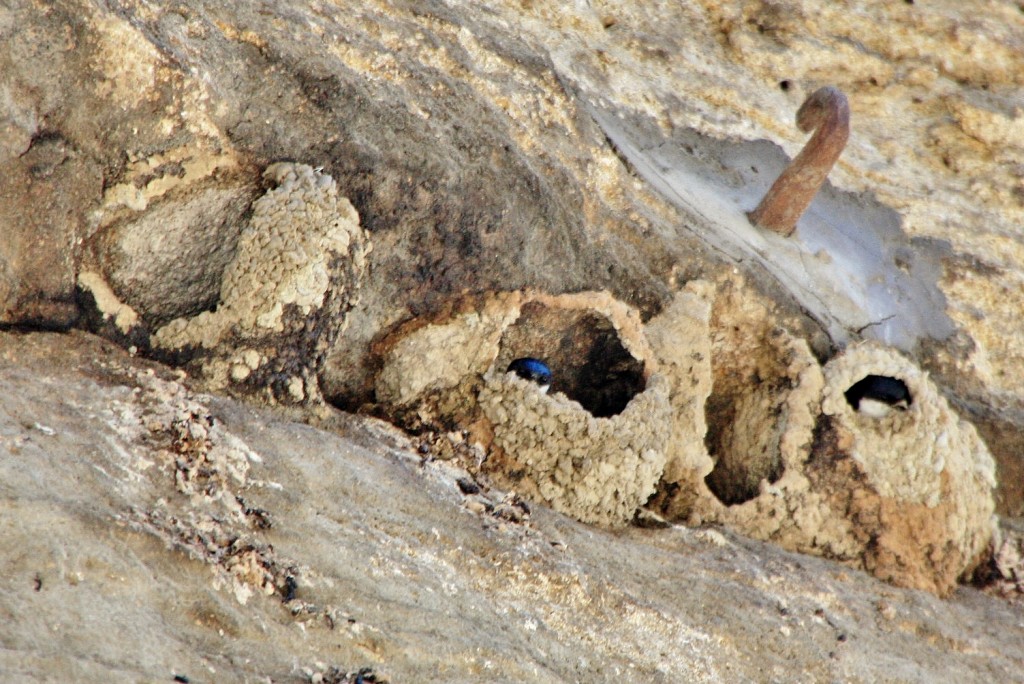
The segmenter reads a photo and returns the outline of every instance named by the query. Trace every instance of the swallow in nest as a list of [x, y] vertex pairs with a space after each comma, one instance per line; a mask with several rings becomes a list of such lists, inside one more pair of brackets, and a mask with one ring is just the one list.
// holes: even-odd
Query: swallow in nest
[[898, 378], [876, 375], [868, 375], [852, 385], [844, 394], [849, 404], [857, 411], [865, 415], [875, 418], [883, 418], [895, 410], [904, 411], [908, 409], [913, 401], [906, 384]]
[[507, 372], [514, 373], [521, 378], [536, 383], [539, 387], [542, 393], [546, 393], [550, 387], [552, 374], [548, 366], [543, 362], [534, 358], [526, 357], [516, 359], [511, 362], [507, 368]]

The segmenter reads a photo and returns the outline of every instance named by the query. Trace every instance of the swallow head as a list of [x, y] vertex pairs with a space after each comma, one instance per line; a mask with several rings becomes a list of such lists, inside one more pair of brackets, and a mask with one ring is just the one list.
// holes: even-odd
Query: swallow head
[[539, 386], [541, 392], [546, 393], [550, 387], [552, 376], [551, 371], [545, 363], [537, 359], [528, 357], [514, 359], [508, 366], [507, 371], [515, 374], [521, 378], [533, 382]]
[[912, 405], [912, 398], [907, 385], [900, 379], [886, 376], [874, 375], [868, 375], [852, 385], [844, 394], [848, 402], [856, 411], [873, 418], [882, 418], [895, 411], [905, 411]]

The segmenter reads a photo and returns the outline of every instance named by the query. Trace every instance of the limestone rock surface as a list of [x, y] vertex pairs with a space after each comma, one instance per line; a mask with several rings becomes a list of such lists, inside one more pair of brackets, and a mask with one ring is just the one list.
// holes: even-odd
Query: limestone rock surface
[[[14, 534], [6, 538], [2, 669], [16, 679], [121, 680], [189, 678], [343, 680], [367, 663], [401, 680], [701, 681], [827, 680], [862, 681], [1013, 681], [1020, 674], [1020, 625], [1007, 606], [960, 587], [946, 603], [870, 581], [853, 571], [710, 530], [600, 530], [571, 523], [508, 492], [473, 492], [472, 474], [409, 456], [403, 438], [323, 407], [318, 399], [350, 412], [431, 393], [395, 420], [414, 430], [459, 404], [477, 385], [429, 386], [439, 370], [410, 364], [387, 375], [382, 353], [404, 331], [455, 317], [459, 306], [500, 292], [560, 297], [599, 292], [637, 313], [628, 328], [650, 325], [651, 349], [634, 353], [603, 317], [532, 303], [510, 327], [481, 315], [495, 346], [458, 356], [440, 377], [485, 364], [500, 369], [522, 345], [553, 344], [537, 331], [585, 329], [598, 335], [564, 337], [572, 379], [587, 362], [570, 351], [612, 355], [623, 387], [654, 377], [628, 359], [666, 358], [670, 406], [661, 499], [674, 515], [772, 527], [763, 537], [803, 550], [805, 531], [822, 529], [816, 506], [760, 506], [796, 472], [784, 460], [826, 442], [812, 424], [816, 372], [866, 340], [900, 351], [951, 429], [934, 437], [930, 474], [909, 461], [887, 520], [897, 521], [909, 491], [920, 523], [952, 481], [988, 488], [990, 471], [943, 455], [947, 447], [994, 456], [997, 514], [1024, 516], [1024, 298], [1021, 110], [1024, 93], [1024, 22], [1014, 2], [834, 3], [818, 0], [640, 2], [296, 0], [260, 4], [189, 0], [174, 3], [13, 0], [0, 8], [0, 321], [4, 334], [2, 491]], [[854, 120], [851, 142], [791, 240], [762, 235], [743, 218], [805, 140], [791, 120], [805, 95], [828, 83], [848, 94]], [[327, 177], [339, 225], [310, 208], [285, 244], [257, 250], [253, 234], [278, 186], [319, 188]], [[976, 553], [989, 504], [956, 495], [939, 505], [943, 521], [974, 521], [946, 555], [943, 533], [928, 537], [930, 572], [948, 579]], [[829, 408], [847, 474], [876, 480], [878, 443], [838, 406]], [[242, 389], [265, 400], [314, 403], [339, 437], [255, 408], [191, 392]], [[853, 543], [842, 525], [821, 535], [838, 559], [878, 547], [881, 576], [906, 560], [893, 551], [925, 527], [914, 523], [892, 544]], [[58, 340], [5, 332], [79, 328], [190, 371], [193, 390], [171, 369], [149, 365], [75, 333]], [[699, 489], [725, 451], [751, 455], [723, 461], [740, 503], [701, 510]], [[990, 573], [1019, 594], [1021, 544], [996, 537]], [[444, 426], [468, 450], [494, 437], [481, 421]], [[270, 265], [300, 247], [311, 272], [277, 280]], [[315, 249], [341, 240], [339, 227], [364, 258], [337, 262]], [[439, 326], [418, 351], [479, 338]], [[267, 308], [240, 306], [256, 291], [281, 285]], [[819, 506], [835, 506], [836, 483], [824, 470]], [[250, 336], [252, 319], [282, 326], [276, 337]], [[668, 354], [677, 338], [694, 348], [687, 357]], [[764, 373], [765, 392], [740, 391]], [[609, 401], [591, 382], [587, 401]], [[452, 659], [437, 658], [440, 631]]]
[[381, 423], [337, 413], [325, 419], [330, 431], [293, 421], [284, 413], [195, 392], [181, 373], [132, 357], [113, 345], [85, 334], [0, 334], [0, 567], [0, 673], [6, 681], [271, 681], [282, 682], [355, 681], [360, 670], [380, 681], [540, 682], [761, 681], [932, 682], [954, 677], [961, 682], [1024, 682], [1023, 630], [1016, 607], [971, 588], [960, 588], [948, 599], [889, 586], [861, 572], [712, 529], [664, 528], [605, 531], [539, 507], [511, 516], [501, 491], [471, 492], [466, 472], [442, 461], [426, 461], [405, 435]]
[[[733, 269], [745, 271], [745, 294], [773, 299], [777, 318], [824, 356], [863, 337], [898, 343], [976, 425], [1000, 464], [999, 510], [1024, 513], [1020, 435], [1024, 419], [1024, 345], [1018, 330], [1022, 263], [1019, 112], [1024, 32], [1015, 4], [992, 2], [976, 13], [960, 3], [878, 3], [854, 12], [814, 0], [580, 4], [549, 2], [451, 2], [342, 4], [293, 0], [266, 8], [227, 2], [107, 5], [90, 0], [62, 0], [41, 10], [31, 1], [9, 3], [0, 13], [4, 42], [0, 214], [0, 323], [48, 327], [95, 326], [81, 273], [97, 273], [148, 332], [214, 308], [253, 201], [263, 193], [263, 169], [282, 160], [324, 169], [354, 206], [375, 247], [359, 302], [318, 375], [326, 396], [347, 409], [373, 400], [372, 345], [404, 321], [435, 311], [467, 293], [534, 287], [552, 293], [605, 289], [649, 318], [668, 306], [679, 286], [699, 276], [715, 282]], [[765, 240], [737, 223], [803, 142], [791, 119], [804, 96], [824, 83], [838, 86], [850, 97], [854, 133], [830, 180], [792, 242]], [[879, 266], [879, 283], [859, 280], [856, 268]]]

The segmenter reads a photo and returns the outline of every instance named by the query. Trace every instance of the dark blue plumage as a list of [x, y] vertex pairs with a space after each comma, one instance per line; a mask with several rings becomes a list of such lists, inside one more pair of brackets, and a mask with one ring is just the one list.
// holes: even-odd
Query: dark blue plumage
[[507, 368], [507, 372], [513, 372], [519, 377], [533, 382], [539, 385], [542, 391], [546, 392], [550, 386], [552, 377], [552, 373], [545, 363], [537, 359], [528, 357], [514, 359]]
[[899, 410], [906, 410], [912, 404], [912, 398], [906, 384], [901, 379], [884, 376], [874, 375], [868, 375], [847, 389], [845, 396], [848, 403], [856, 410], [876, 418], [882, 417], [894, 409]]

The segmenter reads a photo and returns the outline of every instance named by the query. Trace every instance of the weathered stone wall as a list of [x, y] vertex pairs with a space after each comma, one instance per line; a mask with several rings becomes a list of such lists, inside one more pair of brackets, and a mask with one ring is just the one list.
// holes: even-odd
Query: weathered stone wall
[[[443, 427], [490, 446], [497, 432], [470, 407], [490, 364], [500, 371], [505, 356], [437, 355], [437, 344], [479, 344], [477, 334], [431, 339], [406, 366], [387, 365], [387, 356], [411, 329], [452, 321], [495, 293], [546, 298], [590, 291], [634, 314], [622, 331], [600, 316], [541, 305], [522, 314], [514, 330], [495, 320], [489, 335], [508, 334], [506, 350], [556, 328], [616, 337], [661, 396], [651, 416], [672, 410], [643, 461], [663, 476], [656, 502], [668, 516], [719, 521], [803, 551], [814, 548], [815, 506], [793, 506], [787, 491], [815, 492], [815, 505], [878, 514], [880, 527], [845, 528], [835, 517], [816, 549], [846, 560], [877, 549], [868, 569], [894, 580], [947, 592], [958, 570], [972, 565], [990, 529], [988, 452], [995, 458], [998, 512], [1024, 514], [1024, 389], [1023, 297], [1024, 153], [1019, 103], [1024, 99], [1024, 20], [1016, 3], [876, 3], [854, 8], [810, 0], [736, 3], [364, 2], [297, 1], [262, 6], [214, 1], [165, 4], [63, 0], [56, 3], [9, 2], [0, 15], [0, 325], [6, 328], [89, 329], [135, 352], [183, 366], [208, 388], [235, 389], [280, 402], [331, 403], [350, 410], [369, 405], [416, 429]], [[927, 441], [935, 421], [912, 422], [876, 436], [829, 402], [849, 377], [815, 390], [863, 339], [883, 345], [946, 426], [923, 459], [901, 462], [889, 472], [931, 464], [941, 503], [925, 498], [908, 526], [891, 526], [907, 497], [872, 480], [879, 443]], [[848, 93], [854, 132], [827, 185], [792, 240], [761, 235], [743, 219], [781, 167], [804, 143], [791, 118], [805, 96], [828, 83]], [[952, 527], [969, 520], [951, 554], [934, 561], [923, 580], [906, 579], [905, 542], [926, 530], [930, 549], [948, 542], [948, 527], [928, 528], [936, 509]], [[409, 384], [423, 374], [458, 378], [456, 385], [429, 388], [427, 403], [408, 409]], [[849, 478], [868, 478], [856, 501], [834, 500]], [[619, 525], [649, 486], [645, 477], [611, 521]], [[268, 205], [285, 194], [292, 220], [268, 220]], [[880, 281], [856, 272], [878, 256]], [[880, 544], [849, 540], [888, 529]], [[563, 370], [578, 378], [572, 354], [562, 354]], [[417, 367], [416, 358], [430, 358], [454, 367]]]
[[386, 424], [335, 412], [323, 430], [289, 420], [275, 411], [191, 391], [182, 373], [148, 362], [96, 337], [75, 332], [67, 335], [0, 333], [0, 635], [0, 672], [6, 681], [224, 681], [333, 682], [416, 681], [604, 682], [782, 680], [934, 683], [955, 672], [961, 682], [1023, 681], [1018, 607], [970, 588], [948, 599], [892, 587], [855, 570], [729, 533], [682, 528], [606, 530], [479, 488], [466, 471], [442, 460], [425, 459], [414, 443]]
[[[650, 316], [668, 303], [673, 288], [697, 275], [713, 278], [733, 257], [716, 249], [706, 223], [636, 178], [591, 115], [654, 126], [665, 141], [688, 135], [684, 148], [721, 169], [721, 181], [739, 173], [729, 158], [748, 154], [743, 141], [772, 140], [792, 155], [803, 140], [790, 121], [803, 96], [822, 83], [836, 84], [850, 95], [854, 133], [831, 179], [837, 193], [870, 193], [898, 213], [909, 250], [943, 255], [937, 282], [954, 335], [907, 349], [978, 426], [1008, 477], [1001, 478], [1000, 507], [1020, 511], [1018, 441], [1024, 349], [1018, 335], [1022, 211], [1019, 167], [1024, 142], [1016, 135], [1022, 54], [1019, 8], [998, 3], [967, 14], [958, 4], [877, 4], [854, 10], [794, 2], [565, 5], [561, 3], [492, 3], [486, 12], [452, 3], [334, 5], [326, 2], [281, 4], [269, 14], [244, 5], [210, 3], [156, 8], [131, 1], [113, 8], [83, 1], [50, 5], [15, 4], [3, 12], [5, 99], [0, 215], [6, 235], [0, 260], [3, 323], [65, 327], [91, 318], [75, 294], [79, 273], [99, 274], [119, 301], [137, 311], [147, 330], [213, 308], [253, 201], [266, 189], [259, 175], [272, 162], [293, 161], [324, 169], [353, 204], [375, 245], [368, 278], [344, 336], [326, 363], [322, 383], [331, 398], [349, 408], [373, 398], [369, 346], [403, 320], [438, 309], [460, 294], [532, 286], [551, 292], [606, 290]], [[830, 354], [830, 340], [764, 268], [752, 267], [744, 288], [763, 291], [780, 305], [778, 315], [821, 354]], [[759, 187], [734, 189], [740, 204], [755, 202]], [[769, 145], [755, 151], [770, 169], [780, 155]]]

